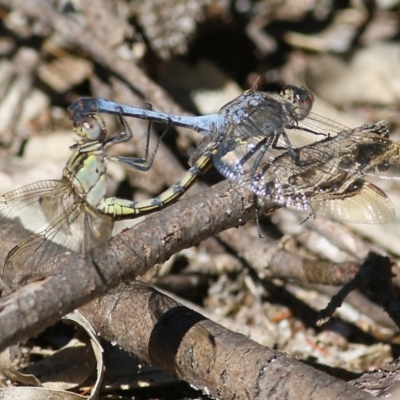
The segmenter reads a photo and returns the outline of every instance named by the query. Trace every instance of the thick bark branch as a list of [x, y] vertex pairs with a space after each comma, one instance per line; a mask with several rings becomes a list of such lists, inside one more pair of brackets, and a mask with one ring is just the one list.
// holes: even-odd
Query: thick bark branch
[[199, 197], [183, 200], [167, 209], [148, 218], [143, 222], [113, 238], [108, 248], [95, 250], [91, 256], [84, 260], [74, 253], [61, 257], [51, 275], [45, 280], [32, 283], [5, 297], [0, 300], [0, 336], [2, 349], [22, 339], [36, 334], [59, 319], [63, 315], [105, 293], [122, 282], [130, 282], [158, 263], [162, 263], [174, 254], [224, 230], [245, 223], [254, 216], [254, 208], [252, 204], [252, 195], [243, 189], [233, 186], [226, 181], [208, 190]]
[[231, 399], [321, 399], [366, 399], [374, 397], [352, 387], [344, 382], [315, 369], [281, 352], [264, 347], [244, 336], [233, 332], [193, 311], [183, 306], [144, 283], [137, 281], [129, 285], [124, 285], [107, 295], [84, 306], [80, 311], [90, 320], [95, 330], [108, 340], [116, 342], [126, 350], [137, 355], [143, 360], [159, 367], [216, 398]]

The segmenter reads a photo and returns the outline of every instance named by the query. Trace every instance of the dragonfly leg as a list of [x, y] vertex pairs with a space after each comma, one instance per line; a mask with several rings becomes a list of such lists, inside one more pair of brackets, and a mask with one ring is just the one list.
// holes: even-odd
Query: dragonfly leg
[[[286, 150], [290, 155], [296, 163], [296, 165], [300, 165], [301, 163], [300, 159], [298, 154], [293, 147], [285, 131], [282, 129], [279, 133], [275, 133], [273, 142], [271, 146], [273, 149], [282, 150]], [[278, 141], [280, 136], [282, 136], [285, 142], [286, 146], [287, 147], [278, 146]]]
[[[152, 166], [157, 152], [162, 140], [167, 132], [169, 128], [169, 123], [163, 133], [159, 137], [152, 155], [149, 160], [149, 149], [151, 133], [151, 127], [152, 121], [149, 121], [147, 131], [146, 140], [145, 153], [144, 157], [136, 158], [132, 157], [116, 156], [107, 156], [107, 159], [130, 168], [136, 169], [145, 172], [149, 170]], [[124, 118], [120, 114], [119, 117], [122, 125], [125, 129], [131, 133], [128, 135], [122, 133], [114, 138], [107, 142], [107, 146], [116, 144], [124, 142], [128, 140], [133, 136], [131, 131]]]
[[264, 238], [264, 236], [262, 234], [260, 223], [260, 205], [258, 199], [258, 198], [254, 193], [253, 195], [253, 199], [255, 207], [255, 219], [257, 228], [257, 232], [260, 239]]
[[[122, 131], [117, 135], [113, 137], [105, 142], [104, 147], [105, 149], [111, 146], [129, 141], [133, 136], [132, 132], [129, 126], [126, 121], [121, 114], [118, 114], [118, 120], [122, 129]], [[149, 127], [148, 130], [150, 129]]]

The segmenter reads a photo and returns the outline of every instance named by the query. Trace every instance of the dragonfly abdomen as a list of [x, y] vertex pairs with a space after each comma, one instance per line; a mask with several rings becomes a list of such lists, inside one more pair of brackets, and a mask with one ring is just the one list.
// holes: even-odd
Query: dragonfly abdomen
[[157, 197], [147, 200], [136, 202], [130, 200], [120, 199], [115, 197], [105, 198], [97, 207], [97, 211], [111, 216], [116, 220], [129, 219], [152, 213], [170, 205], [175, 202], [196, 182], [200, 175], [206, 172], [212, 165], [212, 152], [207, 152], [206, 154], [200, 157], [197, 161], [180, 180], [167, 190]]

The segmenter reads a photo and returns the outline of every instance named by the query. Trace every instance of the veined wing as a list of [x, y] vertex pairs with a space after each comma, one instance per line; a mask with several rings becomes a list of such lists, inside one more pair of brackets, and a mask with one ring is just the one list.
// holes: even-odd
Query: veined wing
[[389, 138], [381, 137], [373, 133], [360, 130], [354, 130], [354, 132], [348, 134], [346, 133], [338, 135], [337, 145], [340, 147], [340, 157], [339, 168], [344, 171], [347, 171], [353, 175], [367, 175], [390, 179], [400, 179], [400, 142], [390, 140]]
[[382, 224], [392, 222], [395, 216], [393, 204], [383, 191], [374, 185], [361, 179], [359, 179], [347, 185], [345, 189], [334, 192], [330, 194], [318, 194], [309, 199], [309, 210], [300, 210], [302, 211], [314, 213], [325, 217], [331, 219], [343, 222], [375, 224]]
[[251, 189], [257, 196], [264, 197], [278, 204], [297, 211], [320, 215], [333, 219], [345, 222], [364, 223], [386, 223], [392, 221], [395, 215], [392, 203], [380, 189], [362, 179], [364, 173], [362, 168], [351, 173], [340, 167], [342, 160], [340, 155], [343, 150], [343, 145], [331, 145], [331, 142], [337, 143], [343, 138], [339, 136], [299, 149], [299, 154], [302, 165], [296, 165], [295, 161], [286, 153], [281, 155], [270, 161], [260, 164], [258, 169], [242, 183]]
[[[284, 176], [288, 177], [297, 171], [302, 171], [312, 168], [326, 170], [324, 164], [334, 157], [337, 159], [336, 169], [347, 172], [355, 178], [370, 175], [386, 178], [400, 179], [400, 143], [391, 140], [384, 136], [387, 132], [385, 122], [370, 124], [358, 128], [345, 130], [336, 135], [296, 149], [297, 159], [290, 161], [288, 152], [270, 149], [266, 139], [250, 138], [246, 140], [233, 140], [225, 141], [218, 145], [213, 161], [218, 170], [227, 178], [241, 183], [245, 180], [252, 180], [252, 176], [258, 182], [264, 171], [270, 169], [274, 159], [284, 159], [275, 163], [280, 170], [285, 169]], [[264, 195], [256, 189], [252, 189], [256, 195]], [[331, 172], [333, 167], [330, 165]]]
[[[2, 231], [0, 234], [2, 238], [8, 238], [12, 237], [19, 241], [23, 240], [33, 232], [42, 229], [44, 225], [48, 224], [50, 215], [42, 208], [41, 203], [42, 199], [51, 198], [51, 194], [64, 193], [64, 187], [59, 180], [49, 180], [34, 183], [20, 188], [0, 196], [0, 223], [2, 227]], [[10, 233], [7, 229], [10, 228]]]
[[[361, 139], [366, 138], [367, 143], [372, 139], [373, 143], [387, 143], [387, 139], [372, 133], [368, 129], [360, 135], [358, 142], [348, 137], [346, 133], [342, 133], [334, 137], [300, 148], [298, 153], [301, 164], [297, 165], [295, 161], [288, 153], [284, 152], [276, 157], [265, 158], [254, 168], [244, 163], [246, 170], [242, 169], [239, 174], [229, 174], [230, 166], [238, 164], [237, 151], [227, 151], [225, 156], [221, 157], [221, 144], [214, 149], [214, 163], [220, 171], [225, 168], [229, 178], [238, 182], [249, 188], [254, 194], [296, 211], [319, 215], [344, 222], [363, 223], [387, 223], [393, 220], [395, 215], [392, 203], [380, 189], [360, 178], [366, 174], [372, 172], [376, 175], [384, 172], [376, 153], [371, 152], [369, 163], [360, 162], [360, 156], [367, 157], [364, 153], [358, 151], [357, 143], [364, 143]], [[204, 138], [192, 158], [194, 160], [202, 153], [212, 148], [213, 142]], [[350, 160], [354, 157], [351, 169], [341, 165], [345, 161], [344, 154]], [[247, 146], [247, 152], [252, 150], [249, 146], [249, 141], [256, 149], [257, 143], [250, 140], [240, 146]], [[373, 127], [377, 132], [382, 125], [379, 124]], [[230, 165], [229, 157], [234, 160]]]
[[[148, 163], [149, 137], [150, 130], [148, 133], [144, 158], [131, 158], [105, 155], [104, 150], [110, 146], [128, 141], [132, 137], [132, 133], [120, 117], [122, 132], [107, 139], [107, 131], [103, 120], [98, 114], [75, 120], [74, 129], [78, 136], [76, 142], [71, 148], [73, 152], [63, 171], [63, 178], [59, 180], [37, 182], [6, 194], [0, 197], [0, 223], [3, 229], [2, 236], [14, 240], [16, 245], [9, 253], [2, 271], [2, 277], [8, 286], [16, 286], [30, 279], [45, 276], [52, 268], [60, 252], [70, 250], [83, 254], [111, 238], [114, 217], [120, 217], [114, 211], [115, 207], [108, 213], [101, 209], [100, 205], [106, 203], [105, 194], [107, 159], [145, 172], [151, 167], [155, 152]], [[120, 200], [123, 205], [131, 206], [132, 202]], [[139, 209], [148, 211], [149, 207], [147, 203]], [[109, 199], [113, 205], [115, 200]]]
[[[335, 146], [339, 148], [340, 162], [337, 167], [354, 175], [365, 175], [376, 176], [381, 178], [400, 179], [400, 142], [390, 140], [388, 131], [385, 120], [380, 122], [367, 124], [353, 129], [346, 128], [341, 131], [332, 130], [330, 137], [326, 140], [327, 146]], [[298, 124], [310, 130], [315, 130], [320, 129], [328, 133], [332, 122], [318, 115], [310, 112], [306, 119], [305, 119]], [[323, 126], [327, 126], [326, 130]], [[303, 148], [307, 149], [307, 145]]]
[[15, 240], [19, 244], [13, 248], [8, 255], [1, 273], [4, 282], [11, 287], [17, 286], [31, 279], [42, 277], [51, 270], [60, 252], [71, 250], [81, 253], [85, 252], [109, 239], [112, 233], [113, 221], [111, 217], [98, 213], [81, 202], [77, 202], [71, 186], [66, 179], [58, 181], [41, 181], [21, 188], [1, 196], [0, 201], [0, 224], [8, 229], [1, 234], [3, 238]]
[[[268, 176], [268, 180], [263, 180], [263, 186], [259, 180], [258, 186], [248, 184], [254, 189], [258, 188], [259, 193], [264, 193], [262, 197], [295, 211], [307, 213], [309, 215], [319, 215], [331, 219], [343, 222], [377, 224], [392, 222], [395, 216], [393, 205], [390, 200], [382, 190], [361, 178], [355, 178], [349, 173], [337, 170], [334, 157], [325, 164], [324, 168], [311, 168], [285, 177], [279, 174], [280, 169], [275, 165], [265, 174], [264, 179]], [[277, 173], [276, 180], [272, 175], [273, 168]]]
[[[264, 196], [268, 194], [268, 182], [276, 178], [283, 184], [289, 184], [288, 180], [294, 173], [299, 172], [305, 173], [316, 168], [320, 168], [327, 172], [333, 172], [338, 169], [340, 148], [337, 146], [331, 146], [325, 143], [333, 138], [331, 138], [320, 141], [313, 145], [304, 146], [296, 150], [297, 161], [288, 152], [271, 148], [268, 138], [257, 138], [253, 137], [246, 140], [234, 139], [226, 140], [216, 146], [213, 156], [213, 163], [222, 175], [229, 179], [245, 185], [258, 196]], [[197, 157], [201, 150], [210, 145], [205, 138], [199, 145], [199, 150], [194, 154], [192, 158]]]

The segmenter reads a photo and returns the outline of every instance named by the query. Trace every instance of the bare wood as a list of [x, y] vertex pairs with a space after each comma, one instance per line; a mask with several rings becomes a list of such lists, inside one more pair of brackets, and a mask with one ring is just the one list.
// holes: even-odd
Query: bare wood
[[241, 255], [254, 269], [262, 279], [270, 279], [274, 278], [291, 279], [305, 283], [315, 283], [333, 285], [342, 285], [352, 280], [359, 270], [360, 264], [357, 262], [351, 262], [335, 263], [328, 261], [309, 259], [300, 256], [284, 249], [281, 243], [268, 238], [264, 238], [254, 237], [249, 228], [239, 234], [235, 231], [231, 230], [222, 233], [221, 238], [227, 242], [234, 249], [236, 253]]
[[244, 336], [233, 332], [174, 301], [143, 282], [137, 281], [129, 285], [123, 285], [111, 293], [84, 306], [81, 310], [103, 337], [118, 344], [126, 350], [135, 354], [145, 361], [159, 367], [216, 398], [227, 399], [321, 399], [369, 399], [374, 397], [360, 391], [340, 380], [315, 369], [281, 352], [264, 347]]

